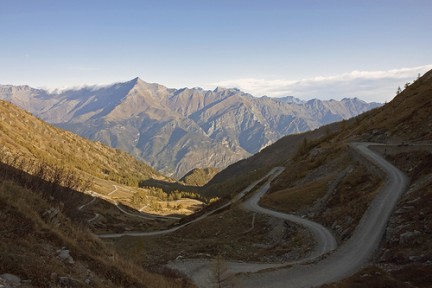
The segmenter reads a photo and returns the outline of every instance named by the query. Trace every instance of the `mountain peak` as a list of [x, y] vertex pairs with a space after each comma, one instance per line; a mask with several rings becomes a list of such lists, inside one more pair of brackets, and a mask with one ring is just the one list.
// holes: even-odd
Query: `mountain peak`
[[213, 92], [218, 93], [222, 92], [226, 90], [227, 90], [227, 88], [219, 86], [217, 86], [213, 91]]
[[218, 86], [213, 90], [213, 92], [218, 93], [226, 92], [226, 91], [234, 93], [241, 92], [241, 90], [237, 88], [229, 88]]
[[144, 83], [146, 82], [144, 81], [140, 78], [138, 77], [136, 77], [130, 81], [128, 81], [135, 84]]
[[352, 98], [344, 98], [340, 101], [345, 102], [355, 102], [366, 103], [365, 101], [360, 99], [356, 97]]

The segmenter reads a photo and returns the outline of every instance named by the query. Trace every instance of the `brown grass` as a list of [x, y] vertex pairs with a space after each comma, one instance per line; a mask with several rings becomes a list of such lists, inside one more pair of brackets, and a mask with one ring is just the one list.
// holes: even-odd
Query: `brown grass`
[[394, 278], [393, 276], [382, 269], [372, 266], [364, 269], [352, 276], [337, 283], [323, 285], [322, 288], [361, 288], [365, 287], [382, 288], [408, 288], [417, 287]]
[[2, 149], [10, 152], [16, 155], [22, 155], [30, 159], [37, 159], [38, 161], [78, 170], [99, 178], [112, 180], [119, 183], [137, 186], [140, 181], [153, 177], [163, 179], [167, 179], [144, 163], [137, 160], [131, 156], [119, 150], [110, 148], [97, 142], [90, 141], [72, 133], [54, 127], [44, 122], [30, 114], [5, 101], [0, 101], [0, 144]]
[[307, 183], [308, 184], [297, 187], [288, 188], [276, 191], [270, 194], [264, 196], [261, 202], [262, 205], [271, 207], [281, 211], [291, 212], [306, 208], [312, 205], [315, 201], [323, 196], [327, 192], [329, 177], [325, 177], [315, 181]]
[[237, 209], [231, 209], [210, 216], [200, 221], [187, 226], [173, 233], [159, 237], [140, 238], [134, 237], [126, 237], [116, 240], [115, 247], [129, 256], [137, 259], [146, 265], [151, 265], [155, 263], [165, 263], [179, 256], [186, 258], [203, 258], [220, 255], [227, 259], [235, 259], [245, 261], [269, 261], [273, 259], [279, 262], [278, 255], [284, 257], [291, 252], [295, 251], [298, 255], [302, 255], [308, 248], [306, 244], [309, 235], [302, 230], [290, 225], [286, 225], [280, 220], [272, 220], [266, 216], [258, 214], [255, 217], [254, 228], [251, 229], [253, 214]]
[[329, 227], [336, 229], [336, 234], [343, 240], [349, 238], [366, 210], [370, 202], [373, 200], [382, 184], [383, 180], [372, 174], [362, 165], [357, 165], [352, 172], [345, 176], [336, 188], [336, 190], [325, 206], [325, 210], [315, 217], [315, 220], [320, 222]]
[[185, 175], [179, 180], [187, 185], [198, 186], [202, 186], [209, 182], [219, 171], [219, 169], [213, 168], [197, 168], [192, 170]]
[[[0, 244], [0, 273], [12, 273], [19, 276], [23, 279], [29, 279], [35, 287], [49, 287], [57, 285], [58, 277], [67, 276], [74, 279], [83, 285], [87, 278], [91, 279], [93, 287], [125, 287], [129, 286], [142, 287], [180, 287], [185, 283], [180, 277], [168, 278], [146, 271], [134, 263], [125, 259], [105, 246], [102, 242], [86, 229], [74, 223], [63, 214], [61, 207], [56, 207], [43, 198], [43, 194], [23, 188], [13, 182], [0, 179], [0, 207], [1, 239]], [[56, 250], [67, 246], [76, 264], [68, 264], [63, 262], [56, 257]]]

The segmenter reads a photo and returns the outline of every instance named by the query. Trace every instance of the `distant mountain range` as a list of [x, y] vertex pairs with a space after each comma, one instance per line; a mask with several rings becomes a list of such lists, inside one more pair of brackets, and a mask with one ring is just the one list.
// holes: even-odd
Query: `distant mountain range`
[[367, 103], [356, 98], [348, 99], [323, 101], [316, 99], [305, 101], [292, 97], [272, 98], [265, 96], [258, 98], [237, 89], [227, 89], [219, 87], [212, 91], [196, 88], [170, 89], [162, 85], [147, 83], [138, 78], [129, 81], [102, 87], [86, 87], [81, 89], [50, 92], [25, 86], [0, 85], [0, 99], [9, 101], [34, 114], [43, 120], [88, 138], [128, 152], [166, 174], [179, 178], [194, 168], [214, 167], [219, 169], [255, 153], [286, 135], [312, 130], [328, 123], [347, 119], [382, 105], [378, 103]]

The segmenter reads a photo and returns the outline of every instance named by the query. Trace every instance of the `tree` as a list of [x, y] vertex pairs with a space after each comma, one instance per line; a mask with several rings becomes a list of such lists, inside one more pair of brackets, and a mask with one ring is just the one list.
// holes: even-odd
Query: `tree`
[[399, 95], [401, 92], [401, 88], [399, 85], [397, 91], [396, 95]]

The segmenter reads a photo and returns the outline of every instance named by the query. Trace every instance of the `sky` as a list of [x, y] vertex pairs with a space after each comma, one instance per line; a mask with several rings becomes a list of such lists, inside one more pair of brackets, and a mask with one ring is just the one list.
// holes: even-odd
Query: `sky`
[[138, 77], [148, 82], [155, 82], [172, 88], [197, 87], [212, 89], [219, 86], [239, 88], [256, 96], [293, 96], [303, 99], [340, 99], [346, 97], [356, 97], [369, 101], [385, 102], [394, 97], [398, 86], [411, 81], [432, 68], [432, 39], [430, 32], [432, 25], [432, 0], [301, 0], [295, 1], [268, 0], [264, 1], [244, 0], [152, 0], [90, 0], [0, 0], [0, 84], [25, 85], [44, 88], [61, 88], [126, 81]]

